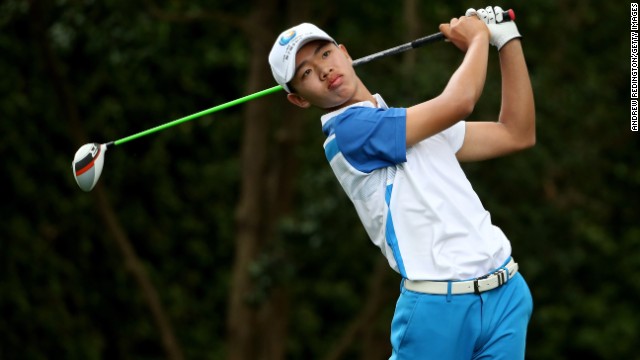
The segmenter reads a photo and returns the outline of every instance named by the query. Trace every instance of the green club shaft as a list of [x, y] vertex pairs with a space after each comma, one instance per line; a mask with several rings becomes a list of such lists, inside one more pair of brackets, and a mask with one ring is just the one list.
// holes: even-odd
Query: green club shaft
[[[272, 87], [211, 108], [146, 130], [105, 144], [109, 148], [113, 146], [120, 145], [130, 141], [174, 126], [236, 105], [273, 93], [283, 90], [282, 85]], [[397, 54], [405, 51], [423, 46], [430, 43], [442, 41], [446, 37], [441, 33], [435, 33], [402, 45], [392, 48], [358, 59], [353, 62], [353, 66], [357, 66], [384, 57]]]
[[158, 126], [149, 129], [123, 138], [106, 145], [120, 145], [130, 141], [183, 123], [209, 114], [234, 106], [269, 94], [283, 90], [282, 86], [279, 85], [263, 90], [257, 92], [240, 98], [199, 112]]

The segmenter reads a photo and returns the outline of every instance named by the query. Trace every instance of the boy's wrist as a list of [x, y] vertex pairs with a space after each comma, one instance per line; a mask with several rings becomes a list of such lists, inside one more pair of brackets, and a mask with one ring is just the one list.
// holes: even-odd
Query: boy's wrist
[[499, 49], [499, 53], [502, 54], [506, 53], [510, 53], [517, 50], [521, 52], [522, 46], [521, 38], [517, 37], [512, 39], [507, 42]]
[[494, 24], [488, 24], [489, 29], [491, 32], [491, 44], [495, 46], [500, 51], [506, 44], [515, 39], [518, 39], [522, 37], [517, 28], [515, 22], [506, 22], [508, 23]]
[[479, 33], [473, 37], [470, 43], [470, 48], [472, 44], [477, 44], [481, 46], [486, 44], [487, 48], [490, 44], [490, 35], [489, 31], [484, 32], [484, 31], [480, 33]]

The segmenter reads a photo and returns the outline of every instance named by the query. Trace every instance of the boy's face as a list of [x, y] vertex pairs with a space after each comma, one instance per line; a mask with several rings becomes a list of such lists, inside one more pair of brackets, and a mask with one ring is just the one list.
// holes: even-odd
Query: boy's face
[[352, 61], [346, 49], [342, 44], [338, 46], [331, 42], [323, 41], [312, 41], [301, 48], [296, 55], [296, 70], [290, 83], [296, 91], [288, 96], [289, 101], [301, 107], [306, 108], [313, 105], [323, 109], [333, 109], [347, 104], [356, 94], [359, 83], [352, 65]]

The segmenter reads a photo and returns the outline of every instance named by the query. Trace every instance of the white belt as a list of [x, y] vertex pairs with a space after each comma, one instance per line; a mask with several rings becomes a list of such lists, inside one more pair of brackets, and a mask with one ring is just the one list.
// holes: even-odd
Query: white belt
[[[463, 281], [417, 281], [405, 279], [404, 284], [405, 288], [412, 291], [423, 293], [444, 295], [449, 294], [458, 294], [479, 293], [491, 290], [501, 286], [508, 282], [518, 271], [518, 265], [512, 258], [506, 265], [489, 274], [475, 279]], [[452, 287], [449, 293], [449, 286]]]

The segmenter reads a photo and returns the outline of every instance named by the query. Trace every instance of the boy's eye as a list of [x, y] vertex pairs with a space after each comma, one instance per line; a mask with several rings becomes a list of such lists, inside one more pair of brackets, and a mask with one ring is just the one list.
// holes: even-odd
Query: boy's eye
[[311, 69], [306, 69], [302, 74], [302, 76], [300, 77], [304, 78], [310, 74], [311, 73]]
[[324, 58], [328, 57], [331, 51], [330, 50], [328, 50], [326, 51], [322, 54], [323, 59]]

